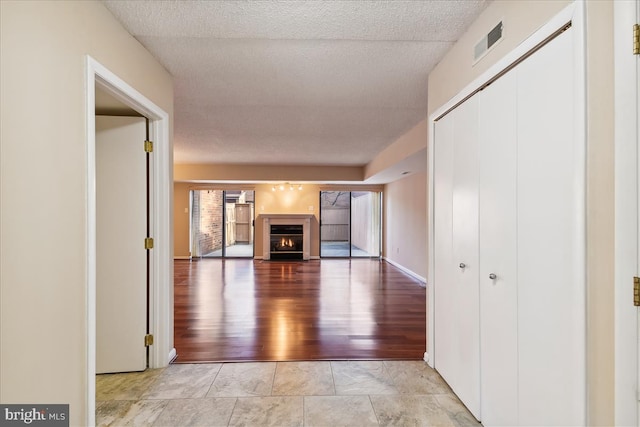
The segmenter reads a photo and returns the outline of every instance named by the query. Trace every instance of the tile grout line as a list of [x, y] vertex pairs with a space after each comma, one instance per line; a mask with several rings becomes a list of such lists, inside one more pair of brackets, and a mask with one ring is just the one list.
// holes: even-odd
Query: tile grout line
[[382, 363], [383, 369], [386, 373], [396, 391], [397, 394], [401, 394], [400, 389], [394, 378], [388, 368], [386, 361], [383, 360]]
[[237, 397], [235, 397], [235, 399], [233, 407], [231, 412], [230, 413], [229, 418], [227, 424], [228, 427], [230, 426], [230, 423], [233, 417], [233, 415], [237, 406], [237, 405], [239, 398]]
[[380, 425], [380, 420], [375, 408], [371, 399], [371, 395], [367, 395], [371, 406], [375, 417], [376, 417], [377, 424]]
[[335, 383], [335, 380], [333, 368], [333, 364], [334, 362], [329, 361], [329, 365], [331, 374], [332, 381], [334, 394], [333, 395], [338, 397], [337, 390]]
[[[160, 412], [155, 418], [152, 423], [151, 425], [154, 426], [158, 420], [159, 419], [160, 419], [162, 415], [165, 411], [169, 405], [170, 401], [171, 400], [164, 400], [165, 403]], [[140, 402], [139, 400], [138, 402]]]
[[220, 366], [213, 377], [213, 379], [207, 390], [204, 395], [203, 398], [207, 398], [216, 379], [225, 364], [221, 362]]
[[270, 391], [269, 396], [273, 396], [273, 392], [275, 381], [276, 376], [280, 362], [275, 362], [275, 367], [272, 378], [271, 387]]

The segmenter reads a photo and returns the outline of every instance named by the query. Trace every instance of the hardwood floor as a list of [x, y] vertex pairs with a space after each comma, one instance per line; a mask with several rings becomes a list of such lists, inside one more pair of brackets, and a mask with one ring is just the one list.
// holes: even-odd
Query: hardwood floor
[[175, 260], [175, 345], [178, 355], [176, 362], [325, 360], [422, 359], [426, 346], [426, 291], [417, 281], [386, 262], [375, 260], [330, 260], [299, 262], [260, 261], [233, 259], [204, 259], [197, 261]]

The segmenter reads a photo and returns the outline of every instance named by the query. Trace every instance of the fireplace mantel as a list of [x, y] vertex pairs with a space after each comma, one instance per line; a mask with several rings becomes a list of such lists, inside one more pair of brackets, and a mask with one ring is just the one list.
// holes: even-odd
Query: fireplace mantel
[[260, 217], [263, 222], [263, 260], [270, 260], [271, 225], [303, 225], [303, 260], [310, 260], [310, 225], [313, 214], [261, 214]]

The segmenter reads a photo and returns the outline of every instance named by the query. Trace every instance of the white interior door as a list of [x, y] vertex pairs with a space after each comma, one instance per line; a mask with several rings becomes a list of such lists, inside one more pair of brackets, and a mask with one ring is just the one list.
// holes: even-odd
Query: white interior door
[[147, 325], [147, 255], [143, 242], [147, 235], [147, 182], [146, 159], [143, 144], [146, 137], [146, 120], [139, 117], [124, 117], [96, 116], [96, 195], [97, 221], [96, 358], [96, 373], [139, 371], [146, 369], [146, 349], [144, 342]]
[[480, 259], [480, 346], [482, 379], [481, 386], [481, 403], [482, 423], [486, 426], [518, 426], [518, 351], [517, 332], [518, 324], [517, 285], [517, 195], [516, 191], [517, 119], [516, 93], [517, 73], [513, 69], [479, 93], [480, 108], [479, 113], [480, 163], [479, 179]]

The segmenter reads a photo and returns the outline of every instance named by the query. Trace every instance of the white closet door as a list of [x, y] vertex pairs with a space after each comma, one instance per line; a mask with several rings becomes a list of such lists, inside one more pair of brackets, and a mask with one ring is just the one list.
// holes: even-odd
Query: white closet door
[[579, 189], [575, 186], [585, 178], [577, 175], [574, 147], [574, 74], [573, 31], [569, 29], [518, 66], [518, 86], [517, 95], [518, 109], [518, 286], [519, 388], [519, 416], [522, 424], [535, 425], [584, 425], [585, 402], [584, 381], [585, 357], [583, 320], [585, 303], [582, 296], [583, 283], [576, 281], [579, 276], [574, 268], [575, 261], [584, 255], [578, 251], [576, 235], [585, 231], [577, 229], [576, 224], [580, 224], [578, 199]]
[[436, 368], [472, 413], [478, 418], [480, 414], [479, 310], [478, 271], [478, 200], [477, 97], [473, 97], [439, 121], [436, 125], [437, 144], [435, 148], [436, 162], [435, 179], [436, 269], [435, 273], [436, 287], [436, 341], [437, 351], [435, 363]]
[[517, 80], [515, 71], [511, 71], [483, 90], [479, 95], [480, 108], [479, 113], [480, 163], [479, 181], [480, 255], [480, 346], [482, 379], [481, 390], [482, 402], [481, 409], [483, 426], [513, 426], [518, 424], [518, 360], [517, 333], [518, 321], [516, 256], [517, 252], [516, 181], [517, 129], [516, 90]]
[[434, 366], [443, 378], [451, 385], [455, 377], [457, 368], [455, 359], [457, 338], [455, 324], [452, 320], [457, 311], [453, 272], [452, 235], [452, 189], [453, 171], [454, 121], [452, 113], [439, 120], [435, 125], [436, 142], [434, 149], [435, 160], [434, 165], [434, 252], [435, 262], [434, 273], [435, 289], [434, 298], [435, 302], [434, 325], [435, 331], [434, 336], [435, 346], [437, 350], [434, 360]]
[[452, 212], [453, 232], [454, 282], [456, 299], [457, 315], [455, 319], [457, 330], [457, 370], [456, 393], [476, 418], [480, 418], [480, 404], [479, 301], [478, 206], [478, 97], [474, 96], [456, 109], [454, 133], [455, 137]]

